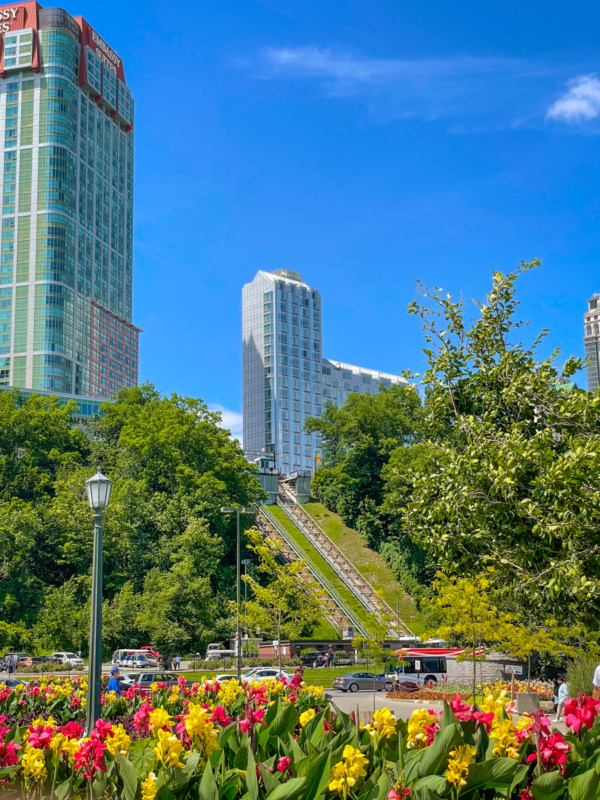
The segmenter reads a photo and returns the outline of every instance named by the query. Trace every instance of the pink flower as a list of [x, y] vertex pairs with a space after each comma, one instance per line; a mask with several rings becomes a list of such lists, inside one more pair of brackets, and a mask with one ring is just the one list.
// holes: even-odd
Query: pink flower
[[29, 726], [28, 730], [29, 732], [29, 736], [27, 742], [30, 747], [38, 749], [48, 749], [54, 732], [53, 728], [49, 726], [44, 726], [42, 723], [35, 726]]
[[[559, 765], [561, 773], [564, 774], [564, 765], [567, 760], [567, 753], [571, 750], [570, 746], [564, 739], [560, 733], [556, 732], [548, 736], [541, 736], [539, 742], [540, 755], [543, 767], [551, 769]], [[529, 763], [537, 760], [537, 753], [532, 753], [528, 758]]]
[[287, 757], [281, 757], [278, 762], [276, 767], [277, 771], [281, 772], [285, 772], [290, 766], [291, 762], [291, 758]]
[[150, 726], [149, 714], [156, 709], [147, 703], [143, 703], [138, 711], [133, 716], [133, 723], [135, 728], [141, 733], [148, 733]]
[[247, 733], [250, 727], [251, 721], [249, 718], [245, 718], [239, 722], [240, 731], [244, 733]]
[[18, 761], [17, 751], [21, 749], [20, 745], [15, 744], [13, 740], [6, 743], [0, 738], [0, 767], [5, 767], [14, 766]]

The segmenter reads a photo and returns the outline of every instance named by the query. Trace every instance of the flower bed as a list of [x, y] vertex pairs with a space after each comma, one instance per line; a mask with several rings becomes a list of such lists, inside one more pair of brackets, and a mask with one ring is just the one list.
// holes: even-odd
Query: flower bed
[[[401, 682], [398, 689], [386, 695], [393, 699], [408, 699], [430, 701], [440, 701], [446, 698], [449, 694], [454, 695], [459, 694], [465, 702], [472, 702], [472, 692], [467, 689], [459, 689], [455, 690], [447, 686], [437, 686], [430, 689], [423, 686], [416, 688], [414, 684], [406, 690]], [[539, 694], [542, 700], [552, 700], [552, 689], [545, 684], [533, 681], [529, 684], [529, 690], [526, 682], [517, 681], [515, 685], [515, 693], [528, 691]], [[476, 687], [479, 693], [477, 699], [484, 698], [489, 695], [503, 691], [510, 694], [511, 688], [510, 683], [499, 681], [495, 683], [481, 684]]]
[[491, 693], [485, 706], [475, 711], [458, 696], [445, 703], [443, 713], [416, 708], [408, 721], [397, 721], [389, 708], [376, 711], [370, 725], [357, 725], [354, 717], [340, 712], [326, 702], [322, 690], [311, 686], [291, 687], [272, 681], [239, 685], [236, 681], [169, 687], [157, 683], [145, 699], [134, 689], [121, 699], [104, 696], [103, 715], [89, 737], [83, 737], [84, 682], [58, 681], [0, 692], [0, 780], [3, 797], [63, 800], [110, 798], [121, 800], [236, 800], [317, 800], [321, 798], [350, 800], [398, 800], [405, 796], [416, 800], [496, 798], [531, 800], [598, 797], [600, 780], [596, 765], [600, 751], [600, 725], [597, 702], [585, 696], [568, 702], [565, 712], [570, 732], [563, 738], [540, 712], [513, 723], [507, 711], [506, 691]]

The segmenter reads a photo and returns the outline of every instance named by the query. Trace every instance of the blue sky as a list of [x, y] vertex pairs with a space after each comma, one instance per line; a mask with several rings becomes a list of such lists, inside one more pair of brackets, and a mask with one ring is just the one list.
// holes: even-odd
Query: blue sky
[[419, 323], [405, 312], [417, 279], [467, 298], [484, 295], [493, 269], [510, 270], [522, 259], [542, 258], [543, 267], [522, 279], [522, 316], [533, 321], [531, 336], [544, 326], [552, 329], [547, 345], [582, 355], [582, 317], [588, 295], [600, 288], [598, 161], [600, 140], [600, 5], [592, 2], [464, 2], [321, 0], [198, 3], [179, 0], [146, 3], [87, 0], [67, 8], [84, 16], [120, 55], [136, 102], [135, 321], [142, 329], [140, 378], [153, 380], [162, 391], [197, 396], [226, 410], [226, 419], [237, 429], [241, 407], [240, 290], [258, 269], [291, 268], [322, 291], [325, 356], [389, 372], [423, 368]]

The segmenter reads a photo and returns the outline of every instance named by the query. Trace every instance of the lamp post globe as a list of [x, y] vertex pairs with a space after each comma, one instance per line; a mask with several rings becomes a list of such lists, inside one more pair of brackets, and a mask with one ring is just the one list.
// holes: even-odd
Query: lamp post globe
[[101, 511], [107, 508], [110, 498], [112, 482], [98, 470], [94, 476], [86, 481], [86, 488], [89, 504], [91, 509]]

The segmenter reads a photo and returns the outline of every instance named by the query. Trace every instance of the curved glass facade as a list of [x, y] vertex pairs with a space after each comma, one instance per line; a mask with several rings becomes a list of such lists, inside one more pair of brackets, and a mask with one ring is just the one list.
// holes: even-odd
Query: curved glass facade
[[0, 64], [0, 140], [3, 144], [2, 175], [2, 240], [0, 271], [0, 383], [33, 389], [109, 397], [124, 385], [136, 385], [138, 370], [138, 329], [131, 324], [132, 304], [133, 212], [133, 105], [118, 58], [81, 18], [76, 20], [60, 9], [42, 9], [30, 2], [20, 29], [3, 34], [3, 55]]

